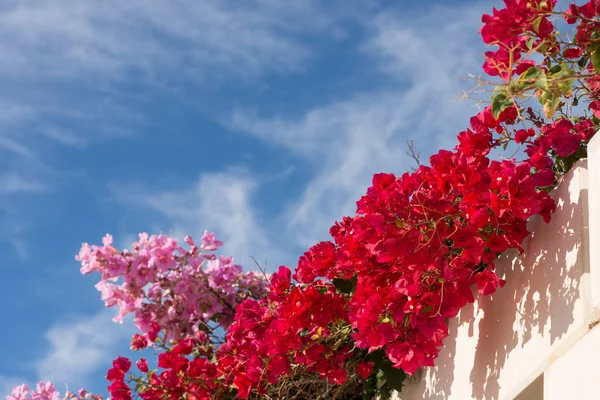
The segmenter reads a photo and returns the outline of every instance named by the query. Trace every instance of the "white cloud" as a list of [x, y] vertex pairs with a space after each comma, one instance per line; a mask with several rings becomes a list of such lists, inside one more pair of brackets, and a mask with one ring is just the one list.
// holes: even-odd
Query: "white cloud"
[[[0, 94], [0, 174], [12, 179], [8, 187], [0, 190], [0, 196], [8, 191], [39, 193], [35, 178], [44, 175], [46, 187], [51, 191], [58, 178], [73, 171], [56, 171], [49, 160], [63, 147], [83, 148], [99, 141], [127, 138], [146, 130], [147, 120], [137, 107], [149, 103], [148, 93], [175, 94], [182, 88], [214, 88], [216, 83], [235, 81], [260, 85], [257, 78], [270, 74], [281, 74], [302, 71], [313, 56], [313, 49], [307, 44], [306, 37], [335, 40], [342, 34], [339, 22], [349, 15], [348, 7], [339, 8], [334, 13], [329, 10], [337, 1], [325, 5], [317, 0], [286, 2], [275, 0], [251, 0], [240, 2], [221, 0], [175, 0], [169, 1], [121, 0], [55, 0], [5, 0], [0, 3], [0, 82], [4, 90]], [[20, 182], [12, 178], [18, 174]], [[180, 95], [175, 101], [184, 101]]]
[[252, 0], [235, 3], [222, 0], [177, 0], [166, 2], [149, 2], [142, 0], [119, 1], [115, 0], [102, 1], [84, 0], [74, 2], [67, 0], [52, 1], [34, 0], [25, 1], [9, 0], [0, 9], [0, 34], [4, 39], [0, 45], [0, 70], [4, 75], [23, 76], [41, 75], [66, 78], [89, 73], [102, 74], [114, 79], [128, 72], [142, 73], [152, 78], [161, 73], [177, 71], [178, 75], [214, 76], [224, 72], [241, 76], [255, 75], [267, 71], [286, 71], [299, 69], [312, 51], [293, 35], [313, 31], [327, 32], [333, 21], [315, 1], [283, 2], [268, 0]]
[[[122, 200], [136, 198], [132, 203], [159, 211], [171, 221], [176, 232], [196, 232], [207, 227], [220, 233], [231, 244], [234, 255], [261, 255], [274, 250], [288, 258], [299, 248], [304, 249], [316, 242], [328, 238], [327, 231], [334, 221], [355, 212], [355, 203], [366, 190], [374, 173], [389, 172], [401, 174], [411, 168], [413, 161], [406, 156], [407, 140], [414, 139], [417, 147], [427, 156], [441, 148], [454, 147], [456, 134], [468, 125], [468, 118], [478, 110], [469, 102], [450, 102], [459, 98], [465, 86], [459, 79], [480, 68], [482, 47], [477, 32], [480, 13], [487, 10], [478, 3], [432, 10], [421, 15], [380, 14], [367, 25], [370, 35], [359, 51], [371, 60], [390, 81], [388, 89], [359, 93], [349, 98], [309, 110], [299, 116], [266, 118], [245, 109], [237, 109], [225, 123], [231, 128], [254, 136], [268, 144], [277, 146], [305, 160], [313, 172], [299, 199], [291, 201], [283, 214], [267, 210], [251, 198], [261, 182], [251, 179], [246, 172], [232, 171], [202, 176], [193, 189], [166, 191], [131, 190], [131, 186], [114, 194]], [[269, 218], [256, 217], [260, 211]]]
[[[202, 83], [212, 86], [217, 81], [245, 80], [256, 83], [255, 78], [271, 73], [286, 73], [302, 70], [314, 54], [305, 37], [335, 38], [340, 32], [339, 22], [350, 12], [329, 12], [327, 7], [317, 0], [297, 2], [284, 2], [273, 0], [250, 0], [242, 2], [232, 2], [225, 0], [176, 0], [165, 2], [138, 0], [121, 1], [69, 0], [5, 0], [0, 5], [0, 81], [5, 90], [0, 94], [0, 151], [17, 159], [39, 160], [44, 158], [41, 150], [48, 152], [48, 143], [64, 146], [83, 147], [93, 141], [131, 136], [133, 131], [141, 131], [145, 119], [136, 110], [137, 103], [146, 101], [143, 93], [157, 89], [163, 93], [176, 92], [179, 88]], [[122, 84], [139, 85], [135, 90]], [[35, 169], [44, 169], [46, 165], [38, 165]]]
[[100, 366], [107, 364], [119, 354], [116, 354], [118, 346], [125, 342], [133, 332], [133, 328], [127, 323], [122, 325], [113, 323], [114, 310], [103, 310], [91, 316], [58, 322], [46, 332], [45, 337], [48, 342], [48, 352], [36, 362], [35, 366], [38, 380], [43, 381], [51, 380], [57, 385], [68, 384], [70, 388], [77, 389], [89, 383], [92, 374], [97, 371]]
[[0, 234], [2, 234], [2, 241], [12, 248], [14, 254], [8, 252], [4, 254], [7, 260], [14, 255], [18, 261], [28, 261], [30, 257], [31, 240], [28, 237], [28, 233], [32, 227], [30, 216], [36, 215], [25, 206], [23, 208], [31, 214], [24, 217], [22, 209], [18, 207], [23, 195], [27, 195], [29, 192], [20, 192], [4, 193], [0, 190]]
[[4, 174], [0, 174], [0, 194], [6, 194], [24, 192], [41, 192], [46, 190], [47, 188], [44, 184], [38, 181], [27, 179], [22, 176], [15, 171]]
[[127, 342], [134, 330], [131, 319], [126, 319], [124, 324], [117, 324], [111, 321], [116, 311], [104, 309], [94, 314], [89, 316], [72, 319], [64, 319], [56, 323], [47, 330], [45, 335], [48, 345], [46, 353], [31, 364], [35, 372], [35, 379], [28, 378], [11, 375], [0, 375], [0, 395], [2, 399], [11, 392], [13, 387], [25, 383], [31, 388], [35, 388], [36, 382], [45, 381], [52, 381], [60, 392], [64, 394], [66, 388], [74, 390], [97, 383], [97, 378], [102, 378], [106, 372], [111, 361], [118, 356], [118, 349], [128, 348], [122, 345]]
[[479, 70], [481, 47], [478, 43], [477, 29], [482, 8], [473, 4], [455, 5], [416, 15], [381, 14], [369, 26], [372, 36], [361, 49], [391, 78], [390, 89], [357, 94], [351, 98], [310, 110], [298, 118], [264, 118], [242, 109], [233, 113], [229, 126], [285, 148], [290, 152], [301, 155], [313, 164], [315, 173], [305, 189], [301, 199], [291, 204], [284, 218], [289, 236], [306, 246], [327, 237], [327, 230], [336, 219], [355, 212], [355, 203], [369, 186], [372, 175], [379, 172], [394, 172], [400, 174], [408, 170], [412, 161], [405, 155], [407, 139], [414, 139], [417, 147], [428, 155], [440, 148], [454, 147], [456, 134], [467, 126], [469, 116], [477, 111], [469, 103], [449, 101], [459, 98], [464, 88], [458, 81], [467, 74]]
[[0, 134], [0, 148], [6, 151], [17, 155], [30, 161], [30, 160], [35, 159], [35, 155], [26, 145], [22, 144], [15, 140], [9, 137], [2, 137]]
[[222, 254], [233, 255], [238, 262], [250, 269], [254, 269], [249, 257], [255, 257], [262, 267], [266, 261], [270, 270], [284, 260], [283, 253], [277, 245], [277, 240], [268, 229], [269, 225], [259, 213], [256, 192], [259, 184], [245, 169], [235, 168], [228, 171], [202, 174], [194, 185], [188, 189], [154, 191], [144, 188], [121, 184], [113, 186], [112, 197], [114, 201], [131, 205], [137, 208], [141, 206], [156, 211], [168, 221], [167, 232], [181, 239], [188, 234], [197, 239], [201, 237], [205, 229], [214, 232], [217, 238], [225, 243], [222, 249]]
[[0, 395], [2, 399], [11, 392], [13, 387], [25, 383], [31, 388], [35, 388], [36, 383], [42, 381], [52, 381], [60, 392], [64, 394], [66, 388], [74, 390], [97, 383], [105, 374], [111, 361], [119, 355], [117, 350], [127, 348], [123, 344], [127, 342], [134, 330], [130, 319], [126, 319], [123, 325], [111, 322], [116, 310], [104, 309], [90, 316], [62, 320], [56, 323], [46, 331], [45, 338], [48, 344], [46, 353], [30, 364], [35, 372], [34, 379], [30, 376], [27, 378], [14, 375], [0, 375]]

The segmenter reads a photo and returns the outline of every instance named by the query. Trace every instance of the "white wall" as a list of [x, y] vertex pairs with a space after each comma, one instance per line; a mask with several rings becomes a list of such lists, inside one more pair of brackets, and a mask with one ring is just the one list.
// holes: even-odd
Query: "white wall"
[[[525, 255], [519, 256], [517, 251], [506, 255], [498, 262], [497, 271], [508, 283], [492, 296], [476, 296], [476, 302], [464, 308], [457, 317], [449, 321], [450, 334], [436, 362], [436, 366], [411, 379], [398, 398], [403, 400], [422, 399], [514, 399], [529, 386], [528, 391], [519, 396], [519, 400], [555, 399], [600, 399], [600, 325], [590, 332], [590, 324], [600, 319], [600, 133], [589, 144], [587, 160], [582, 160], [565, 176], [553, 195], [558, 205], [550, 224], [546, 224], [539, 218], [533, 219], [528, 226], [533, 235], [524, 243]], [[581, 384], [581, 380], [593, 380], [593, 384]]]

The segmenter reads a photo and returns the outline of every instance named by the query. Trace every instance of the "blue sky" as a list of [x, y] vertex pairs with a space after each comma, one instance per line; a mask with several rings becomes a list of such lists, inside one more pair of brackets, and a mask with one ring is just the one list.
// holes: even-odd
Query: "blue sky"
[[459, 81], [469, 73], [480, 73], [484, 49], [477, 34], [481, 16], [499, 1], [255, 0], [236, 2], [221, 0], [125, 1], [65, 0], [2, 0], [0, 6], [0, 288], [5, 303], [0, 334], [0, 395], [21, 381], [54, 380], [60, 389], [83, 387], [105, 393], [105, 372], [114, 356], [125, 353], [132, 326], [112, 324], [113, 310], [105, 310], [94, 287], [98, 276], [81, 276], [74, 257], [82, 242], [99, 243], [104, 233], [112, 232], [119, 247], [130, 247], [138, 232], [200, 235], [207, 228], [227, 243], [222, 250], [249, 268], [251, 255], [272, 269], [281, 264], [292, 265], [310, 245], [324, 239], [334, 221], [354, 211], [355, 203], [369, 185], [372, 174], [383, 171], [402, 173], [413, 165], [406, 155], [406, 141], [412, 139], [424, 155], [454, 146], [455, 136], [478, 110], [472, 101], [455, 101], [472, 83]]

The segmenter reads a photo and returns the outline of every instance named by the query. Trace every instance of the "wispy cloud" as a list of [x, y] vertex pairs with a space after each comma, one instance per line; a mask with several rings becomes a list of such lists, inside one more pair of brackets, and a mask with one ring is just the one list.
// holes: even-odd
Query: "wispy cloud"
[[261, 118], [258, 114], [242, 109], [233, 113], [228, 126], [270, 143], [274, 143], [293, 153], [301, 155], [315, 166], [315, 174], [307, 185], [300, 200], [291, 204], [285, 217], [288, 233], [304, 246], [326, 237], [327, 229], [335, 220], [355, 211], [355, 201], [364, 193], [373, 173], [384, 171], [401, 173], [408, 169], [411, 161], [405, 154], [407, 140], [414, 139], [417, 147], [429, 154], [441, 147], [453, 147], [455, 135], [467, 125], [472, 110], [464, 103], [449, 102], [459, 97], [464, 87], [459, 82], [460, 78], [479, 68], [479, 48], [476, 35], [479, 10], [472, 4], [437, 9], [426, 15], [400, 15], [396, 13], [381, 14], [368, 25], [372, 36], [361, 48], [391, 80], [390, 88], [382, 91], [360, 93], [351, 98], [311, 110], [296, 118]]
[[269, 73], [285, 73], [302, 70], [314, 54], [305, 41], [306, 36], [320, 35], [334, 37], [339, 33], [338, 20], [348, 13], [329, 13], [319, 1], [283, 2], [271, 0], [252, 0], [234, 4], [225, 0], [150, 2], [139, 0], [78, 1], [6, 0], [0, 6], [0, 83], [5, 88], [0, 95], [0, 152], [16, 157], [38, 160], [43, 157], [39, 151], [40, 139], [62, 146], [83, 147], [91, 141], [127, 136], [139, 129], [143, 119], [132, 106], [132, 102], [144, 101], [144, 96], [122, 88], [123, 83], [149, 90], [176, 91], [178, 86], [234, 79], [249, 79]]
[[[32, 227], [32, 221], [35, 217], [35, 212], [31, 213], [33, 215], [23, 215], [23, 210], [27, 210], [27, 205], [20, 207], [23, 202], [23, 197], [32, 192], [27, 191], [23, 192], [14, 190], [12, 192], [4, 192], [0, 191], [0, 233], [1, 237], [0, 242], [5, 243], [13, 250], [13, 255], [9, 252], [5, 252], [5, 259], [0, 260], [0, 267], [12, 265], [13, 261], [28, 261], [30, 257], [31, 240], [26, 236]], [[32, 181], [30, 189], [45, 191], [45, 187]], [[25, 183], [14, 186], [13, 190], [27, 185]], [[11, 261], [12, 255], [16, 258]]]
[[32, 158], [32, 136], [42, 137], [62, 145], [82, 147], [92, 139], [118, 136], [140, 120], [130, 103], [145, 100], [137, 89], [170, 92], [201, 83], [213, 86], [215, 81], [247, 80], [271, 73], [287, 73], [302, 70], [313, 56], [313, 49], [306, 42], [306, 37], [335, 38], [341, 33], [340, 21], [349, 15], [349, 11], [328, 12], [329, 8], [316, 0], [297, 2], [282, 2], [274, 0], [252, 0], [235, 3], [222, 0], [151, 2], [140, 0], [77, 1], [7, 0], [0, 5], [0, 82], [4, 89], [0, 96], [0, 149]]
[[160, 191], [144, 189], [132, 190], [131, 185], [123, 185], [123, 190], [113, 191], [114, 198], [158, 211], [169, 220], [174, 231], [193, 233], [204, 228], [214, 229], [231, 244], [234, 254], [251, 255], [272, 254], [273, 248], [287, 262], [295, 262], [295, 252], [326, 238], [328, 229], [336, 220], [355, 211], [355, 203], [369, 185], [373, 174], [381, 171], [401, 173], [409, 169], [413, 161], [406, 156], [407, 140], [413, 139], [426, 157], [439, 148], [453, 147], [455, 135], [468, 124], [468, 119], [476, 109], [463, 102], [456, 102], [465, 87], [460, 79], [480, 67], [477, 31], [479, 10], [476, 4], [436, 9], [425, 16], [401, 15], [395, 11], [378, 15], [367, 24], [369, 35], [357, 51], [372, 62], [390, 83], [386, 89], [358, 93], [351, 97], [308, 110], [296, 117], [287, 116], [264, 118], [257, 112], [242, 108], [235, 110], [224, 124], [231, 129], [251, 135], [270, 145], [274, 145], [305, 161], [312, 173], [297, 200], [289, 200], [283, 213], [267, 209], [251, 195], [260, 189], [261, 182], [251, 178], [248, 172], [232, 171], [203, 175], [192, 189], [179, 189]]
[[20, 143], [16, 140], [7, 136], [3, 137], [0, 134], [0, 149], [6, 152], [11, 153], [27, 160], [34, 160], [35, 156], [32, 150], [31, 150], [25, 145]]
[[166, 232], [181, 238], [188, 234], [198, 238], [202, 235], [205, 229], [215, 232], [218, 239], [225, 241], [222, 253], [233, 255], [237, 262], [250, 267], [250, 257], [255, 257], [262, 265], [266, 261], [269, 267], [273, 267], [273, 263], [279, 263], [286, 261], [274, 235], [277, 232], [270, 232], [257, 204], [256, 190], [259, 184], [245, 169], [235, 168], [227, 171], [202, 174], [190, 188], [169, 190], [154, 190], [129, 184], [112, 185], [112, 200], [137, 208], [142, 207], [158, 212], [164, 222], [158, 225], [166, 228]]
[[108, 368], [112, 360], [118, 356], [118, 351], [128, 346], [123, 346], [134, 330], [131, 320], [127, 318], [123, 325], [113, 323], [112, 318], [115, 310], [102, 310], [89, 316], [60, 320], [48, 329], [44, 335], [47, 342], [47, 351], [41, 355], [38, 359], [28, 363], [32, 368], [33, 374], [26, 377], [7, 375], [0, 375], [0, 398], [4, 398], [16, 386], [26, 382], [32, 389], [38, 381], [50, 381], [54, 382], [58, 390], [64, 393], [67, 388], [74, 390], [91, 385], [98, 382], [98, 375], [103, 376]]
[[133, 0], [125, 2], [113, 0], [99, 2], [91, 0], [74, 2], [63, 0], [50, 2], [39, 0], [26, 1], [10, 0], [0, 8], [0, 34], [5, 39], [0, 46], [0, 70], [4, 75], [21, 76], [41, 75], [64, 78], [92, 73], [118, 78], [128, 73], [140, 73], [152, 78], [161, 73], [177, 71], [179, 77], [193, 75], [200, 78], [225, 73], [237, 75], [253, 75], [268, 71], [285, 71], [298, 69], [311, 56], [311, 50], [293, 35], [317, 30], [322, 31], [331, 28], [331, 20], [316, 1], [292, 2], [281, 2], [270, 0], [252, 0], [234, 4], [223, 0], [152, 2]]
[[[39, 195], [53, 190], [65, 171], [56, 168], [56, 154], [66, 147], [81, 149], [102, 141], [130, 138], [143, 134], [148, 125], [148, 119], [140, 110], [156, 92], [174, 94], [183, 88], [214, 88], [215, 82], [251, 82], [268, 74], [282, 74], [303, 71], [315, 54], [306, 41], [306, 37], [335, 39], [344, 33], [338, 23], [348, 15], [348, 11], [328, 12], [336, 1], [326, 6], [321, 1], [284, 2], [273, 0], [252, 0], [241, 2], [221, 0], [178, 0], [163, 2], [109, 0], [105, 1], [85, 0], [30, 1], [8, 0], [0, 4], [0, 82], [3, 88], [0, 98], [0, 178], [6, 185], [0, 189], [0, 196], [16, 192]], [[2, 231], [3, 236], [15, 236], [15, 231]], [[46, 178], [42, 186], [37, 178], [42, 175]], [[68, 165], [76, 171], [80, 166]]]
[[12, 171], [4, 174], [0, 174], [0, 194], [6, 194], [28, 192], [42, 192], [48, 188], [41, 182], [29, 179], [27, 179], [15, 171]]
[[64, 320], [55, 324], [46, 332], [45, 337], [48, 342], [48, 352], [34, 363], [38, 380], [50, 380], [60, 385], [68, 384], [71, 389], [77, 389], [91, 382], [92, 376], [101, 366], [108, 365], [112, 359], [117, 356], [116, 352], [119, 347], [133, 333], [133, 327], [126, 323], [122, 325], [113, 323], [111, 319], [115, 314], [114, 310], [103, 310], [90, 316], [71, 320]]

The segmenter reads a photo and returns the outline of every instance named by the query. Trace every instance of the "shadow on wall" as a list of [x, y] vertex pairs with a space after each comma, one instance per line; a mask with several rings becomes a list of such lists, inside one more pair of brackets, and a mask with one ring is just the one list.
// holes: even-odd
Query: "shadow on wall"
[[587, 270], [587, 189], [581, 189], [581, 179], [586, 163], [580, 160], [552, 194], [558, 206], [550, 224], [545, 224], [541, 218], [533, 218], [527, 227], [533, 234], [522, 244], [526, 252], [521, 256], [517, 251], [509, 252], [501, 257], [496, 264], [498, 274], [506, 279], [506, 285], [491, 296], [475, 295], [476, 303], [465, 306], [456, 318], [449, 320], [449, 335], [445, 340], [434, 368], [427, 369], [421, 378], [407, 382], [406, 388], [398, 397], [405, 400], [422, 399], [479, 399], [491, 400], [505, 397], [519, 388], [515, 386], [501, 388], [501, 384], [510, 385], [525, 385], [529, 374], [533, 381], [546, 360], [539, 353], [545, 352], [576, 329], [584, 318], [581, 293], [582, 277]]
[[[499, 378], [509, 354], [519, 346], [524, 347], [534, 336], [543, 336], [553, 344], [564, 336], [574, 321], [575, 303], [580, 297], [580, 282], [584, 269], [588, 268], [584, 259], [585, 252], [583, 238], [587, 238], [587, 220], [581, 216], [587, 214], [587, 188], [577, 193], [569, 193], [569, 187], [565, 184], [555, 190], [553, 197], [558, 205], [550, 224], [545, 224], [541, 218], [534, 218], [527, 227], [533, 233], [524, 244], [525, 253], [522, 257], [516, 252], [505, 254], [497, 264], [498, 275], [505, 274], [507, 285], [491, 296], [481, 296], [476, 299], [484, 313], [479, 322], [479, 335], [473, 368], [471, 372], [472, 399], [498, 399], [500, 389]], [[506, 308], [511, 308], [516, 312], [506, 312]]]
[[424, 375], [421, 370], [412, 382], [409, 377], [405, 384], [410, 385], [410, 399], [445, 399], [449, 398], [452, 393], [452, 386], [455, 378], [454, 374], [455, 366], [455, 357], [457, 353], [457, 339], [459, 328], [464, 324], [468, 324], [468, 331], [470, 336], [472, 336], [475, 319], [474, 303], [470, 303], [465, 306], [457, 317], [448, 321], [448, 327], [449, 333], [442, 343], [444, 345], [435, 361], [435, 371], [439, 371], [442, 373], [433, 373], [431, 369], [427, 371], [430, 374], [427, 385], [423, 384]]

